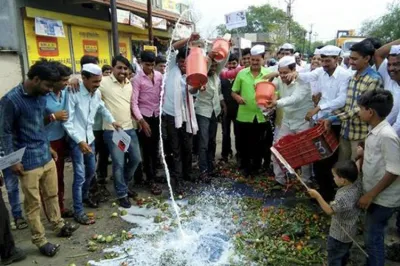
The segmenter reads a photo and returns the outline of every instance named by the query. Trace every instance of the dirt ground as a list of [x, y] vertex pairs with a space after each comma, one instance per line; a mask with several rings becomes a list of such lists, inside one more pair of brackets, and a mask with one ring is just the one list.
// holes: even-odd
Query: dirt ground
[[[86, 246], [88, 241], [94, 233], [103, 235], [118, 234], [123, 230], [129, 230], [133, 225], [126, 222], [119, 218], [110, 218], [111, 214], [118, 209], [112, 206], [115, 198], [111, 198], [108, 202], [102, 203], [100, 208], [95, 210], [87, 208], [86, 212], [94, 212], [96, 217], [96, 224], [89, 226], [81, 226], [79, 230], [71, 238], [67, 239], [56, 238], [50, 226], [46, 219], [42, 219], [46, 229], [46, 234], [50, 242], [61, 244], [61, 251], [53, 258], [47, 258], [40, 255], [36, 247], [31, 244], [29, 229], [13, 231], [17, 246], [25, 250], [28, 256], [26, 260], [20, 263], [12, 264], [18, 266], [32, 265], [49, 266], [66, 266], [74, 263], [77, 265], [86, 265], [86, 262], [92, 259], [96, 260], [103, 257], [101, 250], [94, 252], [88, 252]], [[65, 193], [66, 201], [66, 206], [72, 206], [72, 190], [71, 192], [72, 182], [72, 167], [69, 162], [66, 166], [65, 175], [66, 189]], [[395, 219], [392, 219], [388, 231], [387, 242], [393, 243], [399, 241], [394, 228]], [[219, 131], [217, 143], [217, 157], [220, 157], [221, 145], [221, 134]], [[138, 190], [140, 197], [148, 197], [148, 192], [143, 190]], [[385, 264], [388, 266], [400, 265], [400, 263], [388, 262]], [[114, 190], [110, 181], [107, 188], [113, 193]], [[163, 196], [167, 197], [168, 193], [165, 189]], [[4, 197], [8, 206], [7, 196]], [[23, 202], [23, 196], [21, 192], [21, 199]], [[6, 189], [3, 187], [3, 191]], [[3, 195], [7, 195], [5, 192]]]

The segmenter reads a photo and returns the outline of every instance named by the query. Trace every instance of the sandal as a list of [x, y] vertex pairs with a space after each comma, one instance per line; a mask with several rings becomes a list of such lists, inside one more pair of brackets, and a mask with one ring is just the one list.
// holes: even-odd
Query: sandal
[[20, 217], [15, 219], [15, 224], [17, 229], [20, 230], [26, 229], [28, 226], [27, 222], [26, 221], [23, 217]]
[[64, 209], [61, 214], [61, 217], [64, 218], [73, 218], [74, 216], [74, 212], [72, 210], [68, 209]]
[[148, 185], [150, 185], [150, 190], [152, 194], [157, 196], [162, 194], [162, 190], [157, 184], [153, 183]]
[[47, 242], [47, 243], [40, 247], [39, 248], [40, 253], [48, 257], [52, 257], [57, 254], [57, 253], [60, 249], [60, 245], [58, 244], [53, 244], [49, 242]]
[[95, 220], [94, 219], [90, 219], [87, 215], [83, 213], [84, 214], [78, 215], [74, 215], [74, 217], [75, 221], [79, 223], [79, 224], [86, 225], [91, 225], [95, 223]]

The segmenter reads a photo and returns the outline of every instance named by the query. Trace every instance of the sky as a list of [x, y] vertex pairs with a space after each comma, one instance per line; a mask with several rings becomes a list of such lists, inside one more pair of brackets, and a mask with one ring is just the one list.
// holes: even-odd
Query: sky
[[[313, 26], [313, 30], [317, 35], [313, 36], [313, 40], [328, 41], [335, 38], [337, 30], [360, 29], [362, 22], [368, 19], [375, 19], [384, 14], [387, 9], [387, 5], [397, 0], [294, 0], [292, 7], [293, 18], [309, 31], [311, 23]], [[224, 22], [224, 15], [228, 13], [246, 9], [249, 5], [262, 5], [267, 3], [279, 8], [286, 10], [286, 0], [180, 0], [192, 5], [195, 12], [200, 19], [196, 30], [202, 34], [206, 39], [209, 35], [216, 34], [215, 27]]]

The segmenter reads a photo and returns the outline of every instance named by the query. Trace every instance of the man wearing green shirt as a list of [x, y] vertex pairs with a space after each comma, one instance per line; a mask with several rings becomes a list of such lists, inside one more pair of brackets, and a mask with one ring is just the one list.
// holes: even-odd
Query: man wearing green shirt
[[260, 145], [264, 142], [265, 133], [267, 129], [267, 122], [262, 112], [256, 103], [255, 96], [255, 84], [262, 79], [263, 76], [269, 74], [271, 71], [263, 67], [264, 61], [265, 47], [262, 45], [255, 45], [251, 50], [251, 66], [240, 71], [236, 78], [232, 88], [232, 97], [236, 100], [239, 105], [239, 108], [236, 120], [238, 124], [238, 137], [239, 147], [242, 156], [241, 165], [245, 176], [255, 174], [260, 170], [264, 149], [268, 149], [271, 147], [263, 147], [266, 145]]

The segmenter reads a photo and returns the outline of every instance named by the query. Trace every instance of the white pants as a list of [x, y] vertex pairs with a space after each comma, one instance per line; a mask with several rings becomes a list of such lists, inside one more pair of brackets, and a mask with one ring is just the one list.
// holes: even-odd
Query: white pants
[[[274, 138], [274, 143], [278, 141], [281, 138], [290, 134], [295, 134], [310, 128], [310, 123], [309, 122], [305, 123], [297, 129], [295, 130], [290, 130], [288, 126], [287, 128], [283, 123], [279, 129], [275, 139]], [[278, 162], [274, 155], [272, 159], [273, 161], [273, 165], [275, 177], [276, 181], [282, 184], [286, 184], [286, 180], [284, 172], [283, 172], [281, 167], [282, 167]], [[311, 165], [305, 165], [307, 166], [302, 166], [302, 178], [304, 182], [309, 182], [309, 181], [311, 177]]]

